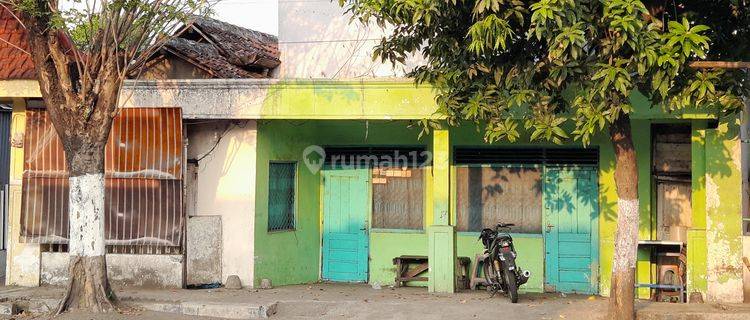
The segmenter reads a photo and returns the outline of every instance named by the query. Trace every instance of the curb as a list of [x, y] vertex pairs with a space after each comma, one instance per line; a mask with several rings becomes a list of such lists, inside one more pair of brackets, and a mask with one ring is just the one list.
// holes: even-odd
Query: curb
[[231, 303], [209, 302], [190, 301], [180, 302], [151, 302], [134, 300], [126, 302], [126, 304], [142, 308], [146, 310], [159, 312], [172, 313], [193, 316], [202, 316], [229, 319], [255, 319], [268, 318], [277, 312], [277, 302], [264, 305], [259, 305], [243, 303]]
[[[202, 316], [227, 319], [261, 319], [268, 318], [276, 313], [278, 302], [266, 304], [230, 303], [190, 301], [181, 302], [163, 301], [146, 301], [131, 299], [126, 299], [122, 301], [123, 305], [140, 308], [145, 310], [159, 312], [185, 315], [192, 316]], [[59, 301], [58, 299], [23, 299], [25, 300], [5, 301], [0, 301], [0, 315], [12, 316], [24, 311], [34, 314], [39, 314], [50, 313], [56, 308]]]
[[659, 313], [653, 312], [639, 312], [636, 318], [639, 320], [747, 320], [750, 316], [746, 313], [714, 313], [692, 312], [671, 313], [663, 312]]

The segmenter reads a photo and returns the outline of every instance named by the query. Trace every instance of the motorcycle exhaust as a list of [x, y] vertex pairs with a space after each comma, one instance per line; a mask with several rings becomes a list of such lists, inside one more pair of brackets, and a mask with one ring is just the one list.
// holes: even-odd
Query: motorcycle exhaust
[[530, 277], [531, 276], [531, 272], [527, 270], [523, 270], [519, 278], [518, 284], [519, 286], [526, 283]]

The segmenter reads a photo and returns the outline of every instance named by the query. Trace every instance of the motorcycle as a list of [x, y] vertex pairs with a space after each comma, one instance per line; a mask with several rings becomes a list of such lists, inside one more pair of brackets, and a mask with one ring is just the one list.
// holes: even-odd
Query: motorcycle
[[479, 238], [485, 247], [483, 268], [487, 290], [491, 292], [492, 297], [498, 292], [505, 292], [510, 298], [512, 303], [517, 303], [518, 299], [518, 287], [526, 283], [531, 274], [528, 270], [521, 270], [516, 264], [516, 253], [510, 233], [510, 229], [515, 224], [508, 224], [498, 223], [494, 229], [486, 228], [481, 231]]

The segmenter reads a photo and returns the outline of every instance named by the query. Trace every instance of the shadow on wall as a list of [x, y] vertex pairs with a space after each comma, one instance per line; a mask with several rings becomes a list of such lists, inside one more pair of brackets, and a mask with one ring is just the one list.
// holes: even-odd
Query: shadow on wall
[[[729, 126], [723, 133], [718, 129], [706, 129], [715, 132], [713, 140], [708, 140], [712, 137], [707, 137], [698, 144], [700, 150], [704, 150], [706, 154], [705, 161], [706, 172], [715, 177], [725, 178], [735, 174], [732, 168], [736, 166], [735, 170], [739, 170], [739, 142], [734, 150], [730, 149], [725, 142], [729, 140], [734, 140], [738, 139], [739, 132], [735, 124], [729, 122], [735, 119], [730, 117], [730, 119], [722, 119], [718, 127]], [[601, 210], [601, 216], [607, 220], [613, 221], [617, 219], [617, 208], [616, 197], [611, 201], [605, 201], [608, 199], [602, 199]], [[616, 167], [614, 156], [608, 161], [599, 163], [601, 172], [613, 173]], [[600, 194], [616, 194], [616, 187], [599, 183]], [[648, 180], [651, 177], [639, 177], [640, 181]], [[610, 140], [603, 140], [602, 143], [610, 143]], [[665, 210], [673, 209], [679, 211], [678, 208], [665, 208]], [[654, 186], [652, 193], [656, 191]], [[710, 185], [706, 185], [708, 190]]]

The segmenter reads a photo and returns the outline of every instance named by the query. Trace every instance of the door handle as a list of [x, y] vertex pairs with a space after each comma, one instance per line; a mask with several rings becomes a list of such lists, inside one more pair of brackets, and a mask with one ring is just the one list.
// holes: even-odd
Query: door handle
[[547, 233], [551, 232], [551, 229], [555, 226], [550, 224], [549, 224], [545, 227], [547, 228]]
[[368, 229], [365, 227], [361, 228], [358, 230], [365, 231]]

